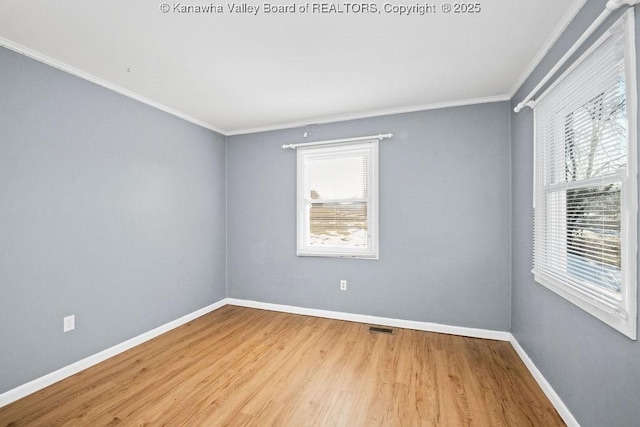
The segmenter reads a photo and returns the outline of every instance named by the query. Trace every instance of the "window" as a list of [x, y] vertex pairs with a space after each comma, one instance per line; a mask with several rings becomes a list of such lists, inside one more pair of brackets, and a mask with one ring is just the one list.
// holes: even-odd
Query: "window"
[[363, 258], [378, 259], [378, 139], [350, 143], [297, 148], [297, 185], [298, 189], [297, 202], [298, 213], [297, 252], [298, 256], [318, 256]]
[[636, 122], [635, 57], [633, 15], [626, 14], [543, 94], [535, 104], [535, 191], [534, 268], [535, 280], [632, 338], [636, 339], [636, 260], [637, 232]]

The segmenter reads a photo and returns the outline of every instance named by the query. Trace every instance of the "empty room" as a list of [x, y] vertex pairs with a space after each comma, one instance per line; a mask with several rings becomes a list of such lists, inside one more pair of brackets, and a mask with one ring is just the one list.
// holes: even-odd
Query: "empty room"
[[204, 426], [640, 426], [640, 347], [637, 342], [638, 212], [638, 0], [536, 0], [317, 2], [213, 2], [1, 0], [0, 5], [0, 426], [135, 425]]

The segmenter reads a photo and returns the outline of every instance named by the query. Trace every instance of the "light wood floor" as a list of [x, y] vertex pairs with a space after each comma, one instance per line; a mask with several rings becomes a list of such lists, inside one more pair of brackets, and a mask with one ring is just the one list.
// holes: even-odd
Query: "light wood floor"
[[280, 426], [461, 426], [555, 426], [564, 424], [509, 343], [400, 329], [392, 335], [372, 333], [362, 324], [230, 306], [226, 306], [58, 383], [0, 409], [0, 425], [71, 425], [94, 426], [108, 425], [231, 426], [239, 425]]

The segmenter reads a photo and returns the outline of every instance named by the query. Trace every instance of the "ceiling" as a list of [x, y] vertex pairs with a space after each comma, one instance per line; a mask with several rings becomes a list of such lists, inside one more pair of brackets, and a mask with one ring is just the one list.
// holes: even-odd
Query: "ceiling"
[[[305, 2], [295, 2], [296, 13], [265, 13], [263, 1], [243, 3], [261, 6], [257, 14], [229, 12], [229, 6], [243, 4], [219, 0], [182, 3], [167, 1], [169, 12], [160, 11], [162, 0], [112, 0], [105, 2], [78, 0], [2, 0], [0, 7], [0, 44], [226, 135], [461, 104], [509, 99], [585, 0], [481, 0], [479, 13], [442, 13], [440, 0], [429, 3], [392, 1], [388, 4], [425, 5], [437, 10], [433, 13], [404, 15], [384, 11], [385, 0], [374, 3], [380, 13], [355, 13], [358, 3], [323, 3], [339, 7], [344, 13], [313, 13], [311, 1], [307, 14], [298, 10]], [[224, 12], [180, 13], [180, 6], [219, 5]], [[291, 5], [292, 0], [274, 0], [272, 5]]]

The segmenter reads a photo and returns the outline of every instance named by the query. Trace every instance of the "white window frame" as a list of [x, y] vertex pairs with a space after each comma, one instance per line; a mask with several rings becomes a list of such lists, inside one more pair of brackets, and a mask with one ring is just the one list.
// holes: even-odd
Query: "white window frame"
[[[353, 142], [339, 143], [317, 146], [297, 147], [297, 256], [312, 256], [369, 259], [379, 259], [378, 206], [378, 170], [379, 156], [378, 151], [379, 139], [368, 139]], [[310, 226], [309, 207], [311, 200], [307, 197], [309, 193], [305, 179], [304, 165], [306, 156], [317, 157], [332, 153], [348, 152], [365, 150], [368, 154], [367, 189], [367, 196], [364, 200], [367, 205], [367, 229], [368, 233], [367, 246], [363, 248], [349, 248], [321, 247], [309, 245]]]
[[[598, 301], [564, 283], [552, 274], [547, 274], [536, 267], [535, 256], [533, 270], [535, 281], [551, 290], [633, 340], [637, 338], [637, 248], [638, 244], [637, 225], [638, 194], [637, 175], [637, 101], [635, 31], [633, 8], [622, 17], [625, 44], [624, 57], [626, 96], [627, 142], [627, 167], [621, 171], [621, 250], [621, 310], [611, 308], [598, 303]], [[540, 171], [546, 167], [537, 136], [543, 131], [537, 128], [539, 122], [534, 119], [534, 139], [535, 143], [534, 154], [534, 253], [541, 253], [543, 236], [536, 233], [541, 233], [538, 221], [542, 220], [547, 213], [545, 200], [547, 188], [552, 185], [546, 185]], [[606, 33], [549, 87], [537, 102], [556, 87], [559, 82], [594, 51], [607, 37]]]

